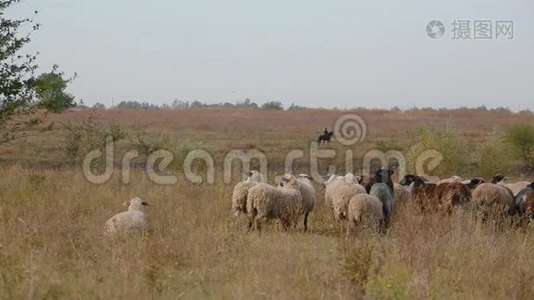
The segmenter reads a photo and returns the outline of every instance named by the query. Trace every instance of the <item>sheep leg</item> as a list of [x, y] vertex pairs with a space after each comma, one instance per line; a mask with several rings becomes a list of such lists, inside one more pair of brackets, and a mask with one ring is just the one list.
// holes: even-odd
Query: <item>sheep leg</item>
[[347, 226], [346, 231], [346, 235], [345, 235], [347, 239], [351, 236], [352, 232], [352, 222], [348, 222], [350, 223]]
[[343, 235], [345, 232], [345, 228], [343, 220], [341, 220], [339, 221], [340, 231], [340, 236], [344, 236]]
[[249, 218], [248, 223], [247, 232], [250, 232], [252, 229], [254, 223], [254, 219], [253, 218]]
[[308, 227], [307, 226], [308, 217], [309, 213], [306, 213], [304, 217], [304, 232], [307, 232]]
[[257, 216], [256, 216], [254, 220], [254, 229], [258, 231], [261, 231], [261, 217]]
[[282, 226], [284, 230], [285, 231], [289, 231], [290, 227], [291, 229], [292, 222], [289, 220], [281, 220]]

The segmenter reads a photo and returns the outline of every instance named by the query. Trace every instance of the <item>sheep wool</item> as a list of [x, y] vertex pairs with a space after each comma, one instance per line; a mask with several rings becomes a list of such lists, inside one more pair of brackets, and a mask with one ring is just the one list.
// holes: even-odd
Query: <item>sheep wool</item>
[[348, 184], [344, 183], [339, 185], [335, 191], [333, 196], [332, 203], [335, 221], [341, 221], [346, 219], [348, 206], [350, 200], [354, 195], [361, 194], [366, 194], [366, 191], [364, 187], [358, 184]]
[[[296, 177], [300, 184], [300, 190], [303, 202], [304, 216], [304, 231], [307, 231], [308, 227], [308, 217], [310, 212], [314, 209], [316, 201], [316, 192], [314, 186], [313, 188], [312, 180], [310, 176], [306, 174], [300, 174]], [[291, 181], [291, 174], [287, 174], [282, 177], [281, 183], [280, 181], [280, 186], [284, 187], [287, 183]]]
[[249, 219], [249, 227], [253, 226], [259, 231], [261, 222], [267, 219], [276, 219], [280, 220], [285, 230], [287, 230], [291, 227], [296, 227], [300, 215], [304, 213], [303, 201], [300, 190], [300, 184], [295, 176], [291, 176], [290, 180], [285, 183], [283, 187], [275, 187], [262, 183], [258, 183], [249, 190], [247, 198], [247, 212]]
[[389, 229], [390, 225], [391, 217], [393, 212], [395, 203], [395, 199], [393, 194], [390, 188], [387, 184], [383, 183], [376, 183], [372, 186], [369, 194], [376, 197], [381, 201], [384, 214], [385, 223], [385, 227]]
[[408, 187], [403, 186], [395, 182], [394, 187], [394, 193], [396, 201], [399, 205], [401, 205], [409, 202], [412, 197], [412, 192], [410, 188]]
[[251, 171], [248, 175], [247, 179], [238, 183], [235, 185], [232, 196], [232, 209], [234, 216], [238, 216], [242, 213], [247, 213], [246, 206], [246, 202], [249, 189], [254, 186], [258, 183], [264, 181], [263, 177], [261, 173], [257, 171]]
[[361, 182], [361, 177], [349, 173], [344, 176], [340, 176], [332, 175], [329, 178], [325, 183], [325, 206], [331, 208], [332, 208], [332, 201], [335, 191], [340, 185], [345, 184], [355, 184]]
[[128, 205], [128, 210], [120, 213], [107, 220], [105, 224], [105, 233], [108, 235], [112, 235], [122, 233], [142, 233], [148, 228], [148, 223], [145, 214], [145, 207], [148, 203], [139, 198], [135, 198], [123, 204]]
[[354, 233], [359, 228], [364, 227], [376, 229], [381, 229], [383, 225], [384, 219], [382, 204], [378, 198], [367, 194], [359, 194], [352, 197], [349, 202], [348, 209], [348, 224], [346, 234], [347, 237]]
[[461, 183], [463, 182], [463, 178], [456, 175], [446, 179], [443, 179], [437, 182], [437, 186], [438, 185], [446, 183]]
[[524, 189], [531, 184], [531, 182], [525, 181], [521, 181], [519, 182], [507, 184], [504, 184], [505, 187], [512, 191], [513, 195], [516, 196]]
[[472, 193], [472, 201], [483, 218], [507, 215], [514, 215], [517, 211], [514, 198], [511, 191], [502, 185], [490, 183], [483, 183], [476, 188]]

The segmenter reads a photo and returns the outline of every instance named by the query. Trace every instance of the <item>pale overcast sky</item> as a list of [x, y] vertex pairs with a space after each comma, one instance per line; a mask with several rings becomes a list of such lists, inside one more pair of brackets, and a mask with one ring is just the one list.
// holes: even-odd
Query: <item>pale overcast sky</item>
[[[507, 106], [513, 109], [534, 109], [534, 0], [447, 0], [439, 1], [417, 0], [331, 0], [274, 0], [264, 1], [242, 0], [143, 0], [25, 0], [9, 12], [15, 16], [29, 16], [35, 10], [40, 11], [36, 19], [43, 27], [35, 34], [29, 50], [41, 52], [39, 63], [45, 70], [55, 63], [68, 73], [78, 72], [79, 78], [71, 85], [71, 92], [89, 105], [99, 101], [107, 105], [122, 100], [135, 100], [161, 104], [177, 99], [185, 101], [198, 100], [206, 102], [234, 102], [248, 97], [260, 103], [271, 100], [317, 107], [407, 107], [418, 106], [450, 107], [487, 105], [492, 106]], [[455, 40], [451, 31], [453, 20], [491, 20], [493, 25], [493, 37], [489, 40]], [[513, 20], [514, 39], [495, 38], [496, 21]], [[426, 27], [430, 20], [441, 20], [445, 25], [445, 35], [438, 40], [427, 37]]]

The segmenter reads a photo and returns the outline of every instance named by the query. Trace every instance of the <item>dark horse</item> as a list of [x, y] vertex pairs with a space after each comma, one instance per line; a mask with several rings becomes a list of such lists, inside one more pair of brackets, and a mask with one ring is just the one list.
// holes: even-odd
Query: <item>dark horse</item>
[[326, 131], [321, 135], [320, 135], [318, 139], [318, 143], [321, 144], [322, 142], [326, 143], [330, 143], [331, 140], [334, 132], [332, 131], [330, 132]]

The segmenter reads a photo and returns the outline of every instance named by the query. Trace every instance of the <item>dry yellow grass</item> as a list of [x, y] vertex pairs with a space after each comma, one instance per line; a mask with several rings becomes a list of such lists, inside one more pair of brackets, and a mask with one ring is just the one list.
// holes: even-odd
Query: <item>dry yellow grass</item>
[[[410, 203], [401, 205], [395, 213], [391, 231], [385, 237], [363, 232], [357, 239], [347, 240], [340, 238], [331, 214], [323, 205], [323, 188], [317, 184], [319, 204], [311, 216], [309, 232], [282, 232], [276, 224], [267, 225], [265, 232], [246, 233], [245, 219], [232, 217], [230, 199], [233, 185], [224, 185], [218, 172], [216, 184], [193, 185], [179, 175], [178, 184], [171, 186], [155, 185], [139, 170], [135, 171], [130, 184], [122, 185], [118, 169], [113, 179], [101, 186], [88, 183], [79, 168], [50, 169], [41, 167], [21, 168], [18, 163], [32, 158], [16, 149], [32, 151], [27, 143], [2, 148], [10, 159], [0, 169], [0, 299], [143, 299], [152, 298], [175, 299], [254, 299], [352, 299], [367, 296], [378, 299], [529, 299], [534, 292], [534, 233], [529, 230], [478, 223], [470, 212], [458, 211], [449, 216], [418, 214]], [[122, 240], [107, 240], [102, 235], [104, 222], [114, 214], [125, 209], [121, 203], [136, 196], [151, 202], [147, 215], [152, 229], [146, 236]], [[265, 117], [266, 130], [260, 134], [262, 127], [254, 128], [259, 133], [253, 148], [259, 147], [275, 153], [272, 161], [279, 164], [284, 150], [308, 144], [307, 134], [314, 138], [315, 127], [295, 125], [278, 136], [279, 124], [294, 124], [280, 113], [268, 112], [268, 116], [280, 114], [280, 123]], [[200, 118], [216, 133], [200, 130], [195, 140], [201, 140], [209, 150], [220, 156], [232, 148], [248, 143], [245, 138], [255, 139], [255, 133], [236, 130], [221, 135], [220, 140], [209, 140], [220, 131], [204, 116]], [[47, 132], [28, 142], [54, 152], [43, 155], [63, 159], [58, 145], [64, 132], [57, 128], [53, 139], [46, 139]], [[182, 134], [189, 124], [178, 128], [163, 124], [150, 128], [156, 133], [166, 128], [178, 137], [194, 137], [194, 133]], [[225, 115], [230, 124], [242, 124], [241, 119]], [[125, 125], [128, 129], [136, 123], [124, 117]], [[503, 120], [503, 127], [514, 118], [505, 116]], [[373, 133], [372, 139], [387, 133], [383, 131]], [[275, 172], [282, 170], [271, 169], [270, 183]], [[334, 113], [326, 111], [313, 116]]]

